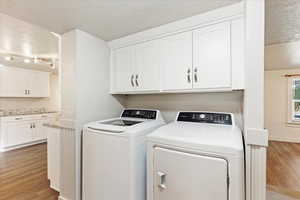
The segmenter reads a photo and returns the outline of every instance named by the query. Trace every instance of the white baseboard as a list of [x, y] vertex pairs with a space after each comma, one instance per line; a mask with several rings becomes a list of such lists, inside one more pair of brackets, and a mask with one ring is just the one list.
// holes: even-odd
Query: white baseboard
[[68, 199], [61, 196], [60, 197], [59, 195], [58, 200], [68, 200]]
[[44, 140], [40, 140], [27, 143], [19, 145], [9, 147], [3, 148], [0, 149], [0, 152], [5, 152], [18, 149], [34, 145], [47, 142], [47, 139], [42, 139]]
[[291, 138], [287, 138], [275, 137], [269, 136], [269, 141], [274, 141], [285, 142], [296, 143], [300, 143], [300, 139]]
[[56, 187], [51, 184], [51, 180], [50, 182], [50, 188], [58, 192], [60, 192], [60, 190]]

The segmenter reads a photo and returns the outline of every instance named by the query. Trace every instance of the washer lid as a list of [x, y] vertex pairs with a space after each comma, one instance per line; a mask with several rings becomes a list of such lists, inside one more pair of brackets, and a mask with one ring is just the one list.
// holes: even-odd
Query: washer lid
[[132, 126], [139, 123], [140, 123], [144, 122], [142, 121], [128, 120], [120, 118], [121, 119], [115, 119], [107, 121], [101, 122], [98, 123], [105, 124], [119, 126]]
[[238, 156], [243, 156], [244, 153], [243, 148], [243, 143], [242, 134], [239, 128], [230, 125], [210, 124], [203, 123], [183, 122], [176, 121], [165, 126], [160, 127], [148, 136], [148, 141], [174, 146], [191, 149], [195, 149], [207, 152], [221, 154], [228, 154]]

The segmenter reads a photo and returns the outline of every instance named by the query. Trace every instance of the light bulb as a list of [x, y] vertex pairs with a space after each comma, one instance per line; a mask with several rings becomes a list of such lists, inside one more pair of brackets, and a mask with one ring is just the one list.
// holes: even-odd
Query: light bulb
[[11, 56], [6, 56], [5, 59], [7, 61], [12, 61], [13, 59], [13, 57]]
[[30, 63], [32, 61], [30, 59], [26, 58], [24, 59], [24, 63]]

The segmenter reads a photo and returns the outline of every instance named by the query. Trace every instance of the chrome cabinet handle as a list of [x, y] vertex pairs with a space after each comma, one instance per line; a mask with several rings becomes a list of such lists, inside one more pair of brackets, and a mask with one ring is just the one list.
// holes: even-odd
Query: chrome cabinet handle
[[33, 128], [33, 124], [31, 122], [30, 126], [31, 130]]
[[26, 95], [27, 94], [27, 90], [24, 90], [24, 94]]
[[131, 83], [132, 87], [136, 86], [134, 84], [134, 75], [132, 75], [131, 78]]
[[30, 94], [30, 90], [28, 90], [28, 94]]
[[20, 117], [16, 117], [15, 120], [21, 120], [24, 119]]
[[157, 173], [157, 174], [160, 181], [158, 185], [158, 187], [162, 190], [166, 189], [167, 187], [165, 183], [166, 183], [166, 173], [160, 172]]
[[135, 83], [137, 87], [139, 86], [138, 79], [138, 74], [136, 74], [135, 79]]
[[191, 79], [190, 75], [191, 71], [189, 68], [187, 71], [187, 82], [190, 83], [191, 83]]
[[198, 81], [197, 71], [198, 71], [196, 67], [194, 70], [194, 78], [195, 82], [199, 82]]
[[33, 125], [33, 128], [36, 128], [35, 122]]

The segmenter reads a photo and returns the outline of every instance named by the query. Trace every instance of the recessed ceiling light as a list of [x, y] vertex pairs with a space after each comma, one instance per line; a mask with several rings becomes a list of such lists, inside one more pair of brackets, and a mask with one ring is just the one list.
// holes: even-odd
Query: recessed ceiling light
[[11, 56], [6, 56], [3, 58], [7, 61], [12, 61], [13, 59], [13, 57]]
[[26, 58], [24, 59], [24, 63], [30, 63], [32, 61], [30, 59]]

